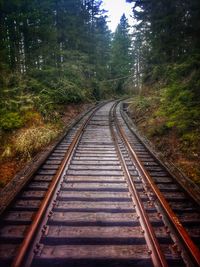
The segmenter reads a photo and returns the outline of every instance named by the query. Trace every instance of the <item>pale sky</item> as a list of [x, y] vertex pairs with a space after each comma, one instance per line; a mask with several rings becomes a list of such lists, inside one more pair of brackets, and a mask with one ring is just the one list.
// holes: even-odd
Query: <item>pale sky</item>
[[126, 17], [129, 19], [129, 23], [131, 24], [131, 20], [130, 15], [132, 15], [132, 12], [131, 7], [134, 5], [126, 2], [125, 0], [103, 0], [103, 2], [102, 7], [106, 10], [108, 10], [108, 14], [107, 12], [108, 18], [108, 25], [110, 29], [114, 32], [118, 24], [123, 13], [125, 13]]

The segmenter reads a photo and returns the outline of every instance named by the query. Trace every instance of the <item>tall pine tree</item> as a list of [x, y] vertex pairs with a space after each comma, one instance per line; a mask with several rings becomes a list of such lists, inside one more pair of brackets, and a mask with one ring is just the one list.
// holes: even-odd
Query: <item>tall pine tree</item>
[[123, 93], [123, 86], [125, 81], [130, 73], [131, 69], [131, 40], [129, 32], [129, 27], [127, 19], [125, 15], [126, 14], [123, 14], [117, 27], [113, 37], [111, 51], [111, 75], [112, 79], [116, 79], [115, 85], [116, 87], [116, 92], [119, 93]]

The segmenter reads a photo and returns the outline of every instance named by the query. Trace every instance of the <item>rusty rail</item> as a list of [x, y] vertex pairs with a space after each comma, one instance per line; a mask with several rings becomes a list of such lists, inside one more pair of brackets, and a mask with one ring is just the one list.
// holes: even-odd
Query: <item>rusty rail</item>
[[[125, 175], [132, 190], [133, 198], [135, 203], [135, 207], [137, 210], [140, 217], [140, 221], [141, 225], [143, 228], [147, 243], [150, 249], [148, 254], [151, 254], [152, 261], [155, 267], [167, 267], [168, 265], [166, 261], [165, 257], [163, 253], [156, 237], [154, 231], [141, 201], [138, 195], [137, 190], [131, 178], [131, 176], [128, 169], [122, 154], [119, 147], [117, 139], [117, 136], [114, 130], [114, 128], [112, 124], [112, 117], [114, 117], [115, 126], [117, 131], [119, 130], [118, 125], [116, 120], [116, 116], [112, 116], [112, 111], [110, 111], [110, 126], [111, 132], [117, 152], [119, 158], [122, 164]], [[115, 111], [116, 107], [117, 103], [116, 103], [113, 108], [115, 113]]]
[[103, 105], [101, 104], [95, 109], [94, 109], [88, 118], [80, 128], [76, 134], [66, 153], [64, 158], [58, 170], [54, 176], [50, 185], [47, 192], [46, 193], [44, 198], [40, 205], [39, 209], [35, 215], [33, 220], [27, 231], [22, 243], [19, 248], [15, 257], [12, 263], [12, 267], [21, 267], [24, 259], [31, 243], [36, 233], [38, 227], [42, 219], [50, 201], [52, 196], [61, 177], [74, 151], [76, 146], [78, 143], [86, 126], [97, 109], [98, 109]]
[[116, 127], [118, 128], [119, 132], [125, 143], [132, 157], [135, 162], [137, 167], [144, 178], [148, 183], [156, 196], [167, 215], [170, 220], [184, 243], [188, 252], [189, 252], [196, 266], [200, 266], [200, 253], [199, 249], [194, 243], [191, 239], [187, 232], [176, 215], [173, 211], [155, 183], [151, 177], [145, 169], [143, 165], [139, 159], [137, 155], [131, 146], [126, 135], [119, 122], [117, 118], [116, 111], [116, 107], [115, 105], [114, 112], [114, 119], [116, 123]]
[[[11, 219], [5, 217], [4, 224], [8, 221], [10, 225], [3, 227], [9, 233], [2, 236], [1, 242], [7, 243], [6, 238], [10, 238], [9, 231], [13, 229], [15, 224], [15, 219], [18, 215], [18, 210], [26, 211], [29, 202], [35, 215], [31, 223], [31, 214], [26, 221], [26, 232], [24, 238], [22, 229], [18, 235], [13, 234], [12, 239], [9, 243], [10, 248], [15, 248], [12, 243], [17, 241], [17, 254], [14, 259], [10, 249], [9, 257], [4, 257], [8, 264], [17, 267], [45, 264], [45, 267], [52, 259], [52, 264], [57, 263], [61, 259], [61, 265], [70, 265], [72, 260], [75, 265], [83, 263], [86, 255], [77, 249], [84, 249], [85, 253], [91, 252], [88, 261], [94, 265], [101, 259], [103, 265], [111, 261], [120, 262], [119, 266], [134, 265], [134, 260], [144, 260], [148, 264], [158, 267], [170, 266], [171, 262], [178, 263], [186, 262], [186, 266], [198, 266], [198, 251], [191, 250], [197, 254], [195, 259], [184, 243], [183, 236], [182, 240], [178, 231], [167, 217], [174, 214], [168, 214], [163, 207], [166, 201], [164, 195], [157, 189], [156, 178], [154, 182], [138, 158], [130, 145], [127, 133], [122, 128], [124, 124], [118, 112], [117, 106], [112, 103], [99, 113], [95, 114], [90, 124], [90, 119], [98, 108], [88, 115], [84, 123], [79, 125], [65, 142], [46, 164], [38, 172], [39, 177], [35, 177], [26, 190], [26, 194], [22, 193], [17, 204], [13, 205], [17, 212]], [[182, 247], [182, 253], [166, 250], [162, 238], [166, 238], [169, 249], [175, 240]], [[46, 191], [46, 195], [41, 193], [39, 203], [29, 196], [29, 190], [35, 191], [35, 186], [40, 193]], [[108, 227], [104, 229], [103, 235], [99, 228], [95, 233], [96, 229], [103, 221], [103, 227], [117, 225], [120, 229], [114, 231]], [[152, 195], [148, 191], [147, 184], [151, 185], [156, 202], [150, 207], [148, 203], [152, 200]], [[67, 221], [63, 233], [58, 235], [56, 230], [60, 223]], [[81, 234], [71, 231], [69, 227], [74, 226], [74, 222], [81, 230]], [[110, 245], [117, 246], [122, 244], [119, 251], [110, 249]], [[74, 217], [74, 211], [84, 213], [83, 217]], [[88, 214], [94, 211], [100, 214], [88, 218]], [[66, 212], [64, 217], [58, 217], [63, 208]], [[123, 227], [130, 226], [134, 229], [133, 233]], [[49, 246], [54, 249], [57, 254], [52, 254], [51, 250], [47, 251]], [[73, 200], [69, 198], [69, 189], [72, 197], [77, 192]], [[94, 245], [98, 245], [101, 250], [94, 250]], [[108, 196], [114, 199], [108, 205]], [[158, 211], [164, 213], [164, 218], [160, 217]], [[88, 195], [88, 191], [92, 192], [93, 200]], [[158, 226], [163, 228], [162, 233], [158, 232]], [[81, 229], [82, 224], [87, 225], [87, 229]], [[173, 232], [166, 231], [166, 224]], [[123, 252], [123, 248], [129, 252], [128, 256]], [[174, 217], [175, 222], [180, 226], [179, 221]], [[117, 212], [117, 216], [113, 215], [113, 209]], [[106, 254], [107, 246], [111, 253]], [[110, 214], [107, 218], [102, 212]], [[60, 258], [60, 250], [64, 252]], [[118, 192], [122, 192], [118, 199]], [[64, 244], [63, 249], [58, 246]], [[102, 203], [106, 202], [105, 209]], [[97, 253], [95, 259], [93, 252]], [[42, 185], [37, 182], [42, 180]], [[127, 212], [132, 215], [127, 217]], [[89, 243], [92, 248], [87, 248]], [[77, 181], [77, 175], [81, 175]], [[97, 204], [99, 200], [104, 202]], [[91, 229], [91, 225], [97, 227]], [[162, 201], [159, 205], [157, 200]], [[86, 175], [90, 177], [85, 180]], [[109, 233], [108, 238], [105, 233]], [[54, 240], [59, 243], [54, 244]], [[72, 245], [72, 250], [68, 248]], [[192, 244], [188, 242], [189, 247]]]

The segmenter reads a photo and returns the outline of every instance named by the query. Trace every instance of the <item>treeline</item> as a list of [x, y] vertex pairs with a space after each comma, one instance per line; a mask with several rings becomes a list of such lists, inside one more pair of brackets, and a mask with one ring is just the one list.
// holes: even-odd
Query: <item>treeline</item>
[[200, 2], [197, 0], [186, 1], [188, 0], [155, 0], [147, 1], [139, 0], [135, 1], [131, 0], [127, 0], [127, 2], [134, 2], [133, 15], [137, 22], [135, 28], [134, 37], [135, 41], [134, 42], [135, 56], [134, 58], [136, 66], [135, 71], [142, 75], [137, 78], [142, 77], [144, 81], [153, 81], [160, 78], [160, 74], [162, 75], [164, 68], [161, 67], [165, 64], [171, 64], [183, 61], [191, 57], [191, 55], [195, 56], [199, 55], [200, 49], [200, 24], [199, 20], [200, 14]]
[[[130, 73], [130, 65], [129, 50], [131, 45], [129, 36], [127, 19], [123, 16], [115, 34], [113, 35], [108, 28], [106, 12], [101, 7], [102, 1], [98, 0], [44, 0], [38, 1], [12, 0], [6, 1], [2, 0], [0, 4], [0, 70], [1, 74], [0, 81], [0, 119], [1, 129], [10, 129], [20, 127], [22, 120], [24, 110], [36, 109], [44, 116], [51, 116], [51, 111], [56, 109], [56, 104], [101, 99], [112, 96], [117, 92], [121, 92], [125, 79], [117, 81], [120, 76], [125, 76]], [[117, 78], [116, 82], [109, 81]], [[119, 54], [122, 58], [119, 60]]]
[[152, 134], [164, 134], [175, 130], [181, 139], [183, 148], [185, 143], [196, 152], [194, 154], [198, 156], [199, 150], [200, 114], [200, 94], [199, 90], [200, 80], [200, 0], [154, 0], [148, 1], [140, 0], [132, 1], [126, 1], [134, 3], [133, 14], [137, 22], [134, 28], [134, 69], [135, 85], [139, 88], [141, 93], [151, 96], [151, 101], [145, 105], [149, 108], [154, 107], [151, 118], [151, 122], [154, 126], [154, 130]]
[[180, 134], [184, 133], [186, 138], [187, 131], [194, 130], [193, 135], [200, 131], [200, 95], [199, 91], [200, 75], [200, 1], [196, 0], [192, 0], [188, 1], [184, 0], [154, 0], [148, 1], [138, 0], [129, 2], [134, 2], [133, 14], [137, 22], [134, 33], [134, 55], [136, 83], [138, 87], [148, 88], [152, 94], [156, 95], [159, 102], [157, 106], [157, 111], [159, 116], [163, 117], [161, 128], [167, 131], [175, 127]]
[[[22, 1], [9, 0], [0, 2], [0, 34], [1, 38], [0, 51], [0, 62], [1, 76], [0, 80], [1, 92], [1, 111], [6, 110], [16, 111], [20, 109], [35, 107], [43, 114], [50, 112], [55, 103], [76, 102], [98, 95], [97, 81], [107, 76], [107, 68], [109, 57], [111, 35], [106, 23], [106, 17], [103, 11], [101, 10], [99, 1], [73, 0], [64, 1], [60, 0]], [[10, 117], [15, 116], [12, 113]]]

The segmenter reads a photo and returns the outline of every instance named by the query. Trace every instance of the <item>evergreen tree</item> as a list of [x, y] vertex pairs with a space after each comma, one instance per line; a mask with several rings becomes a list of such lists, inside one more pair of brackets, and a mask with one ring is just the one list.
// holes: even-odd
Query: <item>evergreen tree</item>
[[[37, 94], [48, 103], [56, 103], [71, 99], [79, 99], [88, 93], [91, 98], [93, 93], [95, 97], [101, 96], [99, 83], [108, 77], [108, 68], [110, 57], [110, 32], [107, 26], [105, 11], [101, 9], [101, 0], [43, 0], [39, 1], [35, 0], [26, 1], [22, 0], [2, 0], [0, 4], [0, 68], [2, 75], [0, 79], [0, 86], [5, 87], [1, 90], [2, 102], [3, 104], [5, 99], [4, 91], [16, 90], [16, 94], [11, 93], [10, 96], [14, 97], [18, 95], [31, 93]], [[23, 86], [19, 85], [20, 81], [25, 81]], [[8, 81], [12, 78], [12, 82]]]
[[119, 80], [116, 80], [116, 90], [119, 94], [123, 92], [123, 86], [124, 82], [129, 74], [130, 74], [131, 66], [131, 40], [129, 32], [129, 26], [125, 14], [123, 14], [117, 27], [113, 37], [111, 51], [111, 76], [114, 80], [119, 78]]
[[200, 96], [199, 92], [200, 76], [200, 0], [153, 0], [149, 1], [139, 0], [126, 0], [134, 3], [133, 14], [136, 20], [134, 41], [133, 45], [134, 49], [134, 61], [135, 59], [134, 69], [138, 87], [142, 84], [144, 89], [149, 89], [148, 93], [151, 97], [150, 110], [155, 110], [150, 117], [156, 126], [155, 134], [167, 134], [173, 131], [184, 145], [184, 142], [189, 145], [190, 149], [198, 150], [199, 139], [200, 125], [199, 117], [200, 117]]
[[138, 23], [136, 27], [139, 35], [136, 37], [136, 41], [142, 37], [148, 45], [151, 51], [148, 55], [146, 68], [151, 68], [155, 65], [177, 62], [189, 54], [199, 50], [200, 32], [200, 25], [199, 21], [200, 13], [200, 2], [197, 0], [185, 1], [187, 0], [159, 0], [145, 1], [139, 0], [135, 1], [131, 0], [127, 0], [127, 2], [134, 2], [133, 14]]

